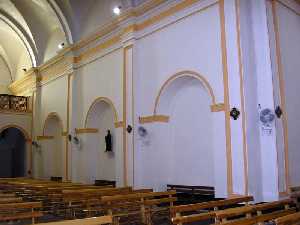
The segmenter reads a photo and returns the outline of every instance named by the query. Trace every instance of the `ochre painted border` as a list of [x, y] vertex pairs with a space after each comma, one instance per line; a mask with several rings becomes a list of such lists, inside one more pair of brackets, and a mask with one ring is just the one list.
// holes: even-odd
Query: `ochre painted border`
[[281, 106], [283, 112], [282, 119], [283, 130], [284, 140], [285, 165], [285, 184], [286, 188], [285, 192], [288, 192], [290, 186], [289, 167], [288, 138], [288, 122], [285, 97], [286, 96], [285, 91], [285, 85], [283, 71], [282, 57], [281, 54], [280, 42], [279, 25], [277, 12], [276, 7], [276, 2], [278, 1], [272, 0], [272, 13], [273, 21], [275, 36], [275, 45], [276, 51], [277, 67], [278, 73], [277, 75], [279, 79], [280, 100]]
[[46, 131], [46, 126], [49, 119], [53, 118], [57, 118], [57, 119], [59, 122], [61, 129], [64, 130], [63, 128], [64, 128], [62, 119], [61, 118], [57, 112], [53, 112], [49, 113], [44, 122], [43, 129], [43, 136], [47, 136]]
[[75, 131], [76, 134], [84, 134], [93, 133], [97, 133], [100, 131], [96, 128], [76, 128]]
[[244, 85], [244, 78], [243, 67], [242, 56], [241, 37], [240, 30], [241, 26], [240, 19], [240, 0], [235, 0], [236, 18], [236, 26], [237, 36], [238, 56], [239, 68], [240, 82], [240, 86], [241, 106], [242, 126], [243, 144], [243, 149], [244, 167], [245, 187], [245, 195], [248, 195], [249, 189], [248, 167], [248, 151], [246, 137], [246, 117], [245, 106]]
[[217, 104], [211, 105], [210, 108], [211, 108], [211, 112], [220, 112], [225, 111], [225, 108], [224, 103], [219, 103]]
[[131, 49], [133, 49], [133, 45], [129, 45], [123, 48], [123, 158], [124, 168], [123, 174], [124, 186], [127, 186], [128, 182], [128, 178], [127, 169], [128, 167], [127, 150], [128, 148], [127, 143], [127, 101], [127, 67], [128, 63], [127, 58], [127, 52]]
[[214, 106], [216, 103], [216, 99], [212, 88], [210, 84], [206, 78], [200, 74], [194, 71], [186, 70], [185, 71], [181, 71], [176, 73], [170, 77], [164, 82], [159, 91], [155, 100], [154, 110], [153, 114], [156, 115], [158, 110], [159, 101], [161, 96], [163, 92], [171, 82], [179, 78], [186, 77], [190, 77], [198, 79], [203, 85], [206, 89], [211, 97], [212, 103]]
[[169, 121], [169, 116], [163, 115], [151, 115], [153, 116], [149, 116], [139, 117], [139, 122], [140, 124], [151, 123], [155, 122], [168, 123]]
[[223, 71], [224, 93], [225, 118], [226, 140], [226, 144], [227, 166], [227, 189], [228, 195], [233, 194], [233, 183], [232, 162], [232, 152], [231, 147], [232, 149], [231, 140], [231, 133], [230, 114], [229, 93], [228, 67], [227, 56], [226, 36], [225, 19], [225, 11], [224, 0], [219, 0], [219, 7], [221, 31], [221, 39], [222, 59]]
[[123, 121], [119, 121], [114, 123], [115, 127], [116, 128], [120, 128], [124, 127], [124, 125]]
[[112, 109], [114, 116], [114, 122], [115, 124], [119, 122], [118, 119], [118, 114], [115, 106], [112, 100], [107, 97], [97, 97], [92, 103], [89, 108], [86, 115], [85, 120], [85, 127], [87, 127], [88, 117], [92, 109], [96, 104], [100, 102], [104, 102], [108, 104]]
[[50, 140], [54, 139], [54, 136], [48, 136], [42, 135], [44, 136], [37, 136], [37, 140], [40, 141], [46, 140]]

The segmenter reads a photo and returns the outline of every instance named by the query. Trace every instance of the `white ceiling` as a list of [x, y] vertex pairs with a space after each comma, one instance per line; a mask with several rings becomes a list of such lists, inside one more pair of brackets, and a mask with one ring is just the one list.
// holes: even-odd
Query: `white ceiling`
[[113, 7], [120, 6], [124, 9], [141, 4], [147, 0], [0, 0], [0, 51], [1, 65], [0, 83], [9, 83], [19, 78], [24, 75], [23, 68], [29, 69], [34, 66], [38, 66], [56, 55], [58, 51], [58, 45], [63, 42], [66, 45], [71, 44], [91, 34], [115, 17], [112, 12]]

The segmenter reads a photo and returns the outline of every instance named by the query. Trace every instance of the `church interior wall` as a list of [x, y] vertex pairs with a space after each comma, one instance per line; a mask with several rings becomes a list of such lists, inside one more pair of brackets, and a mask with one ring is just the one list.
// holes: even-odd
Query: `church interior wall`
[[[223, 77], [221, 56], [220, 35], [219, 10], [218, 5], [214, 5], [182, 20], [164, 29], [138, 40], [135, 44], [134, 50], [136, 53], [133, 60], [135, 80], [135, 116], [146, 116], [153, 115], [155, 106], [155, 101], [163, 84], [175, 74], [183, 71], [194, 71], [202, 75], [212, 87], [217, 102], [223, 102]], [[171, 133], [170, 130], [175, 130], [177, 125], [172, 123], [172, 118], [170, 118], [170, 122], [166, 124], [154, 123], [156, 124], [144, 124], [149, 133], [149, 139], [146, 143], [137, 136], [135, 140], [137, 146], [135, 154], [135, 184], [138, 186], [147, 185], [148, 187], [153, 186], [157, 189], [161, 190], [165, 188], [166, 180], [172, 181], [175, 171], [170, 172], [171, 166], [168, 162], [172, 155], [174, 146], [169, 144], [175, 141], [175, 136], [171, 137], [165, 136]], [[193, 82], [191, 86], [187, 85], [187, 89], [182, 92], [187, 94], [182, 101], [179, 98], [180, 93], [172, 92], [169, 97], [178, 98], [178, 102], [174, 101], [177, 105], [186, 101], [196, 107], [186, 108], [182, 109], [182, 115], [178, 111], [178, 116], [184, 116], [176, 122], [188, 125], [188, 118], [185, 123], [183, 117], [193, 114], [192, 109], [196, 110], [199, 99], [198, 107], [203, 104], [207, 103], [207, 99], [201, 95], [193, 95]], [[203, 129], [210, 133], [216, 130], [225, 131], [224, 123], [214, 123], [211, 111], [206, 120], [197, 117], [207, 118], [207, 114], [193, 117], [195, 122]], [[217, 172], [221, 172], [219, 168], [222, 168], [222, 175], [218, 173], [214, 177], [226, 176], [226, 160], [216, 157], [214, 163], [207, 169], [214, 170], [213, 165], [219, 165]], [[196, 136], [199, 131], [195, 128], [191, 128], [181, 140], [176, 138], [178, 146], [184, 146], [187, 136]], [[215, 186], [214, 181], [204, 178], [198, 184]], [[199, 154], [207, 148], [206, 143], [198, 144]], [[178, 165], [184, 172], [188, 168]], [[226, 151], [224, 146], [218, 150], [224, 152]], [[221, 189], [226, 188], [226, 184], [222, 183]], [[211, 152], [218, 151], [210, 146]], [[196, 82], [201, 90], [201, 82]], [[193, 27], [188, 24], [194, 24], [198, 29]], [[196, 171], [202, 169], [195, 167]], [[224, 139], [219, 141], [224, 144]], [[156, 163], [150, 163], [155, 159]], [[209, 94], [204, 92], [204, 96]], [[208, 104], [212, 104], [211, 99]], [[184, 75], [190, 75], [188, 72]], [[186, 42], [188, 36], [189, 41]], [[177, 96], [170, 96], [173, 94]], [[215, 126], [219, 128], [212, 128]]]
[[[46, 62], [33, 72], [37, 82], [31, 88], [34, 93], [33, 129], [30, 124], [31, 115], [23, 115], [30, 120], [19, 124], [19, 117], [5, 118], [4, 121], [13, 119], [21, 126], [25, 127], [42, 148], [40, 151], [34, 150], [33, 173], [35, 177], [42, 178], [61, 176], [66, 180], [70, 179], [75, 182], [93, 183], [95, 179], [115, 180], [118, 186], [131, 185], [137, 188], [153, 188], [157, 190], [166, 190], [166, 184], [179, 184], [209, 186], [215, 187], [216, 197], [225, 197], [231, 194], [253, 194], [258, 202], [278, 199], [280, 193], [286, 192], [286, 163], [288, 163], [290, 184], [299, 185], [298, 164], [294, 160], [300, 157], [297, 150], [298, 140], [297, 110], [300, 106], [295, 99], [299, 80], [296, 75], [299, 68], [297, 62], [300, 50], [298, 46], [300, 34], [299, 25], [299, 15], [276, 1], [281, 51], [283, 84], [278, 78], [278, 61], [276, 49], [276, 30], [273, 23], [272, 3], [268, 1], [228, 0], [224, 1], [204, 0], [189, 5], [189, 1], [168, 1], [156, 9], [135, 17], [134, 26], [129, 18], [102, 36], [95, 27], [102, 27], [110, 21], [116, 22], [116, 16], [105, 10], [118, 2], [106, 0], [94, 6], [87, 3], [86, 11], [79, 12], [78, 24], [70, 24], [70, 30], [79, 32], [73, 38], [77, 43], [57, 52], [57, 43], [63, 41], [69, 44], [61, 29], [56, 26], [52, 27], [52, 34], [43, 45], [38, 57], [41, 62]], [[263, 133], [259, 117], [260, 107], [272, 109], [282, 101], [282, 86], [285, 90], [287, 121], [287, 131], [281, 119], [276, 119], [271, 135]], [[114, 153], [105, 153], [104, 140], [107, 129], [112, 130]], [[69, 5], [66, 0], [58, 3], [66, 12], [66, 20], [71, 20], [72, 15], [67, 13]], [[55, 155], [62, 159], [52, 168], [46, 159]], [[242, 113], [237, 120], [230, 117], [230, 111], [234, 106]], [[61, 119], [48, 125], [48, 116], [55, 113]], [[49, 149], [54, 147], [61, 150], [50, 156]], [[29, 56], [25, 55], [18, 66], [27, 61]], [[16, 78], [24, 77], [24, 72], [18, 71]], [[74, 144], [74, 137], [78, 138], [80, 144]], [[29, 85], [27, 77], [21, 84]], [[132, 133], [126, 129], [129, 125], [133, 127]], [[145, 129], [146, 136], [141, 135], [141, 129]], [[286, 144], [289, 144], [287, 161]], [[289, 47], [292, 42], [295, 48]], [[290, 26], [283, 25], [288, 22]]]
[[[79, 128], [100, 128], [101, 125], [88, 122], [86, 122], [89, 111], [95, 101], [99, 98], [105, 98], [112, 102], [115, 108], [118, 118], [113, 118], [121, 120], [123, 103], [122, 93], [123, 87], [123, 54], [122, 50], [116, 50], [111, 53], [84, 65], [79, 68], [74, 72], [72, 85], [73, 90], [76, 90], [76, 94], [73, 95], [72, 108], [72, 121], [74, 121], [72, 129]], [[100, 139], [103, 139], [105, 135], [105, 130], [101, 129], [101, 132], [94, 134], [82, 134], [80, 135], [82, 143], [81, 149], [72, 152], [72, 162], [74, 163], [72, 171], [72, 179], [78, 181], [82, 181], [82, 180], [90, 182], [97, 177], [94, 166], [80, 170], [75, 168], [77, 163], [83, 166], [83, 167], [87, 165], [83, 162], [96, 160], [94, 155], [90, 151], [101, 154], [105, 157], [108, 155], [103, 153], [103, 149], [90, 148], [91, 143], [87, 143], [96, 136]], [[114, 155], [117, 164], [115, 170], [117, 182], [118, 186], [122, 181], [123, 168], [122, 145], [122, 136], [121, 129], [115, 129], [115, 146], [114, 151], [117, 155]], [[99, 111], [96, 117], [101, 117], [102, 115], [101, 111]], [[95, 139], [98, 147], [100, 141]], [[113, 121], [113, 124], [117, 122], [119, 121]], [[90, 152], [87, 155], [86, 152]], [[102, 168], [103, 165], [99, 166]]]

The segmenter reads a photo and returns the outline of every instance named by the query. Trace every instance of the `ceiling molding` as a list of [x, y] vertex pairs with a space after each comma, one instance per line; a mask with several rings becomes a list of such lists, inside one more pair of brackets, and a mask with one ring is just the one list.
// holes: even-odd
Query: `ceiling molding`
[[37, 65], [37, 51], [36, 46], [34, 42], [30, 37], [22, 26], [12, 17], [4, 11], [0, 9], [0, 20], [1, 20], [11, 28], [17, 35], [24, 45], [30, 57], [31, 61], [32, 67], [36, 67]]
[[3, 61], [8, 69], [10, 78], [10, 81], [13, 82], [14, 81], [12, 75], [12, 71], [11, 67], [6, 58], [8, 56], [3, 56], [0, 52], [0, 57]]
[[61, 29], [64, 31], [66, 39], [69, 45], [73, 44], [73, 40], [72, 33], [67, 20], [60, 8], [55, 1], [56, 0], [47, 0], [47, 2], [51, 8], [55, 13], [60, 23]]

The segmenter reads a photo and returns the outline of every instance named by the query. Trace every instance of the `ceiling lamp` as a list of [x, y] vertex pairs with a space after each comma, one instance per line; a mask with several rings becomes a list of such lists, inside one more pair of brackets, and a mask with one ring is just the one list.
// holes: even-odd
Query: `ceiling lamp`
[[117, 15], [120, 15], [121, 11], [121, 6], [117, 6], [113, 8], [113, 13]]
[[63, 49], [65, 44], [63, 43], [59, 44], [58, 47], [59, 49]]

